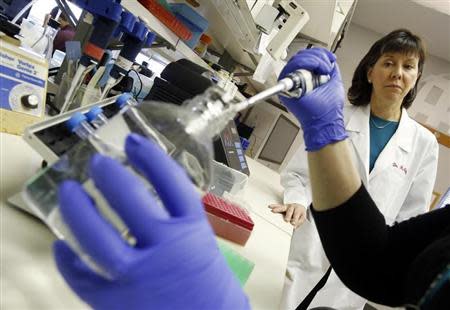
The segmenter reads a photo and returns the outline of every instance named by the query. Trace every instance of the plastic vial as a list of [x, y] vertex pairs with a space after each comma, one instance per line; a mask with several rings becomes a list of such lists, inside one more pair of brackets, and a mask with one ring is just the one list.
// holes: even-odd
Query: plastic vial
[[74, 133], [83, 140], [87, 139], [91, 136], [95, 135], [95, 129], [90, 125], [86, 116], [79, 112], [75, 112], [72, 116], [66, 123], [67, 128], [73, 133]]
[[67, 128], [73, 133], [74, 133], [83, 140], [89, 140], [92, 145], [96, 148], [98, 152], [102, 153], [114, 158], [122, 163], [126, 163], [126, 156], [124, 151], [112, 144], [105, 141], [100, 137], [96, 133], [96, 129], [88, 122], [88, 118], [80, 112], [75, 112], [72, 116], [66, 123]]
[[119, 96], [116, 100], [116, 103], [119, 108], [123, 108], [126, 106], [133, 106], [137, 105], [137, 102], [133, 100], [129, 100], [133, 98], [133, 97], [131, 93], [123, 93], [123, 94]]
[[103, 109], [100, 107], [96, 106], [86, 113], [86, 115], [87, 119], [92, 126], [97, 129], [98, 128], [104, 125], [108, 122], [108, 120], [105, 115], [104, 116]]

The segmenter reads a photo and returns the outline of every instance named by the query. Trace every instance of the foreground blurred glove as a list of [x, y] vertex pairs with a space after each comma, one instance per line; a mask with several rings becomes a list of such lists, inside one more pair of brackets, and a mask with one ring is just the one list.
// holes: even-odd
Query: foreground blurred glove
[[322, 48], [311, 48], [299, 52], [290, 59], [280, 74], [279, 79], [285, 78], [288, 74], [299, 69], [304, 69], [318, 75], [330, 75], [330, 80], [299, 99], [280, 96], [280, 99], [287, 108], [294, 114], [301, 124], [307, 151], [316, 151], [328, 144], [346, 139], [347, 135], [345, 129], [343, 114], [344, 92], [340, 74], [335, 55], [327, 50]]
[[136, 247], [129, 246], [109, 224], [97, 212], [90, 198], [78, 183], [70, 181], [63, 183], [59, 191], [62, 216], [85, 251], [95, 262], [112, 275], [112, 279], [106, 279], [91, 271], [63, 241], [57, 241], [54, 246], [55, 257], [58, 268], [69, 285], [83, 300], [96, 309], [249, 309], [248, 301], [237, 280], [228, 267], [218, 248], [212, 231], [205, 216], [200, 198], [184, 171], [155, 144], [140, 136], [133, 134], [126, 139], [126, 150], [130, 163], [145, 175], [153, 185], [166, 209], [161, 208], [140, 179], [114, 160], [100, 155], [94, 157], [90, 164], [91, 177], [111, 206], [121, 217], [137, 240]]

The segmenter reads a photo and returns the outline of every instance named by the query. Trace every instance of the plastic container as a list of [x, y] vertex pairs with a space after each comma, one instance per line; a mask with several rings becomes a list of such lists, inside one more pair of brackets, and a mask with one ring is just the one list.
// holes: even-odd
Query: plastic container
[[204, 31], [208, 28], [208, 24], [209, 24], [207, 20], [188, 5], [186, 4], [171, 4], [170, 6], [173, 13], [177, 18], [179, 20], [191, 31], [192, 37], [188, 40], [183, 41], [192, 49], [196, 46], [200, 38]]
[[252, 220], [245, 210], [236, 205], [217, 196], [211, 193], [207, 193], [202, 200], [209, 221], [216, 235], [241, 245], [245, 245], [251, 234], [254, 224]]
[[210, 188], [209, 190], [216, 195], [223, 196], [225, 192], [227, 192], [232, 195], [236, 195], [244, 189], [247, 183], [248, 179], [247, 175], [237, 170], [231, 168], [221, 163], [212, 160], [212, 178]]
[[204, 57], [207, 51], [207, 49], [208, 45], [212, 43], [212, 38], [205, 34], [202, 34], [200, 37], [198, 44], [195, 46], [194, 51], [195, 52], [201, 57]]
[[138, 0], [138, 2], [142, 4], [146, 9], [163, 23], [167, 27], [171, 30], [179, 37], [184, 40], [189, 40], [192, 36], [191, 32], [182, 22], [178, 21], [176, 17], [168, 10], [156, 0]]

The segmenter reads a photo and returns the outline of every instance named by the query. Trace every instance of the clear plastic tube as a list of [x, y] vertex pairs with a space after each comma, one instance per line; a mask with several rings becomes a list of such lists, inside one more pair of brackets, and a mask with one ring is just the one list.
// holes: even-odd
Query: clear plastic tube
[[97, 129], [105, 125], [108, 121], [107, 117], [103, 114], [103, 109], [97, 106], [91, 109], [86, 115], [87, 119], [92, 126]]

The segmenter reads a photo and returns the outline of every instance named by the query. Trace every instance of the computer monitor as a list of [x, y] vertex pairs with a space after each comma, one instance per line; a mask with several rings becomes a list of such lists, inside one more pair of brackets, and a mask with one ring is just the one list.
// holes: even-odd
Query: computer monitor
[[258, 158], [275, 164], [281, 165], [283, 162], [297, 135], [300, 129], [297, 125], [287, 118], [285, 115], [281, 114], [276, 122], [259, 155]]

